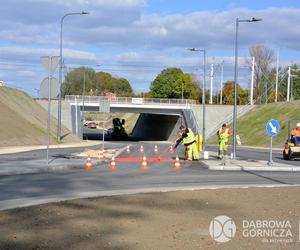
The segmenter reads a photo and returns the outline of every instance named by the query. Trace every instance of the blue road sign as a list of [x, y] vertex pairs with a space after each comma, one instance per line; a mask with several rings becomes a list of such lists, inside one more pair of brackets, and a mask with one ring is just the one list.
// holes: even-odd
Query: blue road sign
[[278, 121], [274, 119], [272, 119], [268, 121], [266, 127], [266, 131], [268, 135], [268, 136], [272, 137], [276, 136], [279, 132], [280, 130], [280, 126]]

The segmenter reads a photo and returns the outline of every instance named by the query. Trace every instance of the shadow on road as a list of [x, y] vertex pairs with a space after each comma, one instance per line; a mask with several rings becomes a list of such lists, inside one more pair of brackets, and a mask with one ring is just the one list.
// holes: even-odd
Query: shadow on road
[[269, 177], [263, 175], [257, 172], [250, 171], [246, 170], [242, 170], [242, 171], [247, 173], [250, 174], [254, 175], [261, 178], [269, 180], [273, 182], [287, 185], [292, 185], [292, 183], [289, 183], [285, 182]]

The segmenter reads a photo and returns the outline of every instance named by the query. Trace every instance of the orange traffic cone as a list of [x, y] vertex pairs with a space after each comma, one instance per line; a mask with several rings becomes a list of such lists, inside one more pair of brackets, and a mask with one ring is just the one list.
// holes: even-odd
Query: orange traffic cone
[[93, 168], [92, 160], [91, 159], [89, 155], [86, 160], [85, 169], [86, 170], [92, 170]]
[[143, 170], [148, 169], [146, 156], [143, 156], [142, 164], [141, 165], [141, 169]]
[[140, 153], [144, 154], [142, 153], [144, 153], [144, 148], [142, 144], [140, 147]]
[[178, 155], [176, 157], [175, 163], [173, 168], [175, 169], [173, 170], [180, 170], [181, 168]]
[[101, 160], [105, 159], [104, 152], [104, 150], [99, 150], [97, 155], [97, 159], [100, 160]]
[[158, 148], [156, 144], [154, 147], [154, 151], [153, 149], [154, 153], [158, 153]]
[[126, 152], [128, 153], [132, 152], [130, 151], [130, 147], [129, 144], [126, 148]]
[[173, 153], [173, 145], [170, 145], [169, 150], [170, 153]]
[[110, 165], [110, 169], [113, 170], [115, 170], [117, 168], [116, 164], [115, 159], [116, 158], [112, 157]]

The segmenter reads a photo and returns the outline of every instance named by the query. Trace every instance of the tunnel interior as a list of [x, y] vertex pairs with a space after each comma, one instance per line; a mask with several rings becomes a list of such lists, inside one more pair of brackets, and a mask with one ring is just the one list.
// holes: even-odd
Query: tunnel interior
[[165, 141], [172, 140], [176, 139], [177, 132], [182, 121], [181, 117], [178, 115], [161, 114], [141, 113], [138, 119], [132, 132], [132, 137], [138, 140], [147, 141]]

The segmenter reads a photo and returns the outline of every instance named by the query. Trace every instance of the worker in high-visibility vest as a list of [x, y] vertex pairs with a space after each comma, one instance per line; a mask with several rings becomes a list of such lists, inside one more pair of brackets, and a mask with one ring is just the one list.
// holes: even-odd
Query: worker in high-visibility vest
[[291, 131], [291, 137], [292, 141], [295, 145], [296, 147], [300, 142], [300, 123], [297, 123], [297, 124], [296, 128]]
[[174, 148], [174, 149], [182, 142], [185, 148], [185, 159], [190, 161], [195, 160], [199, 160], [199, 155], [195, 136], [192, 130], [192, 129], [184, 127], [186, 126], [181, 125], [179, 129], [180, 129], [180, 133], [179, 131], [180, 136], [176, 141]]
[[226, 124], [223, 124], [221, 128], [217, 131], [217, 134], [219, 142], [219, 151], [218, 155], [220, 159], [227, 155], [228, 145], [228, 141], [230, 136], [232, 136], [232, 131], [228, 128], [227, 128]]

